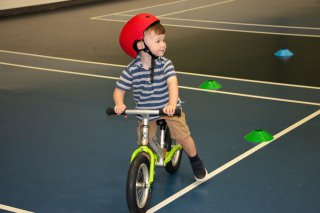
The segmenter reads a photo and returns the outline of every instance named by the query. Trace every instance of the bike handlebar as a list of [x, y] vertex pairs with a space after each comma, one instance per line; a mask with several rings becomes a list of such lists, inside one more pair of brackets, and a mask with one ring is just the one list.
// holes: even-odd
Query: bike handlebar
[[[126, 115], [130, 114], [135, 115], [155, 115], [166, 116], [167, 114], [163, 112], [163, 109], [158, 110], [140, 109], [126, 109], [122, 114], [122, 115]], [[109, 115], [116, 115], [114, 108], [110, 107], [106, 109], [106, 114]], [[181, 114], [181, 109], [176, 109], [174, 115], [175, 116], [180, 116]]]

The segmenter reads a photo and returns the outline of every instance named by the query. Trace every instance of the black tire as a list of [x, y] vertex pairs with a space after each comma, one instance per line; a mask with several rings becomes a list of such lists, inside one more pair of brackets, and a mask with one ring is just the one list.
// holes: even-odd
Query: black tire
[[[170, 161], [166, 164], [165, 168], [168, 173], [172, 174], [176, 173], [180, 166], [183, 151], [182, 149], [176, 152], [175, 153]], [[173, 139], [171, 137], [169, 128], [167, 126], [165, 133], [165, 139], [167, 152], [169, 152], [171, 150], [172, 146], [177, 145], [177, 142]]]
[[146, 187], [149, 182], [150, 174], [150, 163], [149, 159], [145, 153], [139, 153], [131, 163], [128, 173], [126, 187], [126, 196], [128, 208], [131, 213], [143, 213], [147, 211], [150, 202], [151, 196], [151, 188]]

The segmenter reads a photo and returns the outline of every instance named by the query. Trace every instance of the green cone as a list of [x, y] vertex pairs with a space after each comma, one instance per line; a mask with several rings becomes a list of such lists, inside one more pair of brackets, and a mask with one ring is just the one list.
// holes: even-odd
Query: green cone
[[264, 130], [260, 129], [256, 129], [245, 136], [244, 139], [250, 142], [259, 143], [263, 142], [267, 142], [273, 140], [273, 136], [271, 134]]
[[214, 80], [209, 80], [207, 81], [206, 81], [199, 86], [200, 88], [210, 90], [217, 90], [221, 88], [223, 86], [216, 81]]

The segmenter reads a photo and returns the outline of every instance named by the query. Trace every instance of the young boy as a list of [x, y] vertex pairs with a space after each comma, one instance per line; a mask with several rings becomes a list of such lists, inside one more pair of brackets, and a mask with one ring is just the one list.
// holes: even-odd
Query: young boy
[[[196, 180], [200, 181], [204, 179], [207, 174], [202, 162], [197, 154], [196, 148], [185, 119], [185, 114], [182, 112], [180, 117], [172, 116], [176, 108], [181, 106], [180, 100], [178, 96], [178, 83], [174, 67], [171, 61], [163, 57], [166, 49], [165, 36], [165, 29], [160, 23], [159, 19], [152, 15], [143, 13], [135, 16], [127, 22], [121, 31], [119, 41], [122, 48], [126, 53], [134, 59], [124, 70], [119, 81], [117, 81], [113, 96], [115, 104], [114, 109], [117, 114], [121, 114], [126, 108], [124, 102], [124, 98], [126, 91], [133, 89], [133, 97], [136, 104], [136, 108], [141, 109], [162, 109], [168, 116], [163, 117], [166, 121], [171, 133], [171, 137], [175, 139], [183, 148], [189, 157], [190, 161]], [[152, 116], [150, 124], [150, 137], [155, 138], [156, 134], [156, 120], [160, 117]], [[138, 138], [140, 132], [138, 127]]]

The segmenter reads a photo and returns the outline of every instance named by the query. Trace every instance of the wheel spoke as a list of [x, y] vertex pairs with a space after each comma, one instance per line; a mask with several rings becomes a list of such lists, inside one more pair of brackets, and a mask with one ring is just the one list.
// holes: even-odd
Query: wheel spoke
[[[146, 209], [148, 206], [149, 201], [151, 196], [150, 189], [148, 186], [149, 182], [149, 162], [148, 158], [144, 155], [138, 155], [135, 160], [135, 162], [132, 162], [132, 168], [134, 172], [134, 177], [132, 177], [130, 184], [132, 186], [132, 183], [134, 187], [131, 187], [130, 188], [132, 194], [130, 195], [131, 194], [127, 192], [127, 201], [132, 202], [132, 196], [134, 196], [134, 203], [128, 204], [129, 208], [133, 210], [137, 208], [141, 210], [142, 209]], [[128, 197], [129, 194], [130, 197]]]

